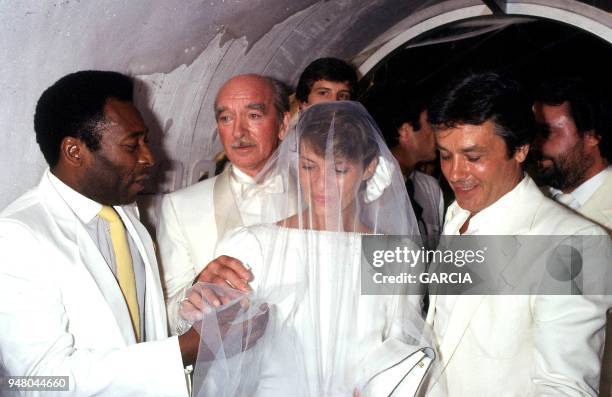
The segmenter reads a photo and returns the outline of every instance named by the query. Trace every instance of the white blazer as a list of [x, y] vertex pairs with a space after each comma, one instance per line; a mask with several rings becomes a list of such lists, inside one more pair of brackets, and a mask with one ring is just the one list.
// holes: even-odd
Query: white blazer
[[213, 259], [218, 238], [213, 195], [215, 183], [219, 176], [195, 184], [185, 189], [165, 195], [162, 201], [156, 238], [158, 243], [164, 291], [165, 293], [170, 330], [172, 334], [180, 334], [186, 331], [185, 327], [180, 320], [178, 312], [180, 303], [186, 289], [191, 286], [197, 274]]
[[0, 361], [10, 375], [46, 375], [69, 376], [70, 392], [61, 392], [61, 396], [186, 396], [187, 390], [177, 337], [168, 338], [165, 309], [157, 265], [150, 236], [138, 219], [135, 207], [115, 207], [137, 247], [145, 265], [145, 327], [146, 343], [136, 343], [127, 307], [115, 277], [95, 244], [77, 217], [51, 184], [48, 169], [38, 186], [16, 200], [0, 214]]
[[[450, 396], [572, 396], [597, 395], [604, 335], [605, 313], [610, 297], [557, 296], [547, 295], [516, 295], [492, 296], [458, 296], [449, 318], [447, 327], [439, 343], [443, 370], [429, 395], [436, 396], [443, 394], [444, 382]], [[477, 234], [488, 235], [605, 235], [605, 231], [544, 196], [527, 175], [517, 187], [479, 214]], [[464, 211], [455, 202], [448, 208], [444, 234], [456, 234], [461, 222], [453, 224], [457, 230], [448, 230], [452, 220]], [[432, 295], [426, 322], [435, 325], [437, 296]]]

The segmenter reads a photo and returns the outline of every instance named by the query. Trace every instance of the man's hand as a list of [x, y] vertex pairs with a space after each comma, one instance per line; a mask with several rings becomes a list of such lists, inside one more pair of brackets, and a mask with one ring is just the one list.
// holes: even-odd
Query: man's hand
[[253, 276], [249, 268], [245, 267], [238, 259], [223, 255], [210, 262], [199, 274], [194, 281], [194, 285], [197, 282], [204, 282], [224, 286], [228, 286], [246, 292], [250, 292], [250, 288], [248, 282], [252, 281]]
[[269, 317], [268, 305], [264, 303], [254, 308], [248, 299], [244, 298], [204, 316], [201, 335], [200, 360], [211, 361], [217, 358], [228, 358], [250, 349], [264, 334]]
[[[247, 283], [253, 279], [253, 276], [249, 269], [242, 264], [242, 262], [235, 258], [223, 255], [210, 262], [198, 275], [193, 282], [193, 286], [202, 283], [213, 284], [224, 287], [230, 287], [243, 292], [250, 292], [251, 288]], [[190, 303], [197, 308], [202, 309], [198, 302], [203, 299], [216, 307], [231, 301], [235, 297], [218, 296], [213, 289], [205, 288], [198, 292], [200, 296], [187, 294], [185, 298], [181, 303], [180, 312], [185, 312], [184, 308], [191, 309], [189, 306], [185, 307], [185, 303]], [[183, 318], [187, 319], [181, 314]]]
[[226, 282], [222, 285], [213, 284], [205, 282], [196, 282], [193, 286], [186, 291], [185, 298], [180, 302], [179, 311], [180, 317], [192, 324], [203, 320], [203, 316], [211, 312], [217, 307], [227, 304], [235, 300], [245, 297], [245, 292], [232, 288]]
[[184, 366], [193, 365], [195, 362], [197, 357], [199, 346], [200, 337], [197, 331], [192, 327], [184, 334], [178, 337], [179, 346]]
[[[195, 363], [199, 351], [201, 361], [213, 361], [218, 354], [220, 358], [227, 358], [251, 348], [264, 334], [269, 317], [269, 312], [267, 304], [262, 304], [256, 309], [251, 307], [248, 299], [244, 298], [226, 307], [209, 311], [203, 315], [203, 322], [198, 322], [184, 334], [179, 337], [179, 345], [184, 365], [190, 365]], [[245, 316], [249, 318], [239, 322], [235, 322]], [[196, 330], [201, 328], [202, 335]]]

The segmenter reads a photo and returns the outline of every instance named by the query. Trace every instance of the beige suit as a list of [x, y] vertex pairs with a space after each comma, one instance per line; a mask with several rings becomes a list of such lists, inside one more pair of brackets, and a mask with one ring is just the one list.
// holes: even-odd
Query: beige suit
[[585, 203], [584, 205], [577, 210], [582, 215], [596, 222], [610, 230], [612, 230], [612, 172], [608, 172], [607, 176], [603, 183]]
[[166, 317], [160, 281], [151, 238], [138, 219], [135, 207], [115, 207], [143, 259], [146, 285], [144, 314], [146, 343], [136, 343], [127, 306], [114, 275], [94, 242], [77, 216], [51, 184], [48, 169], [38, 186], [12, 203], [0, 216], [0, 360], [10, 375], [69, 375], [70, 392], [61, 392], [61, 396], [132, 396], [136, 395], [159, 396], [185, 396], [187, 391], [177, 337], [168, 338]]
[[[600, 363], [603, 345], [603, 330], [608, 297], [528, 295], [438, 297], [433, 295], [427, 319], [442, 336], [439, 341], [443, 371], [438, 384], [434, 384], [431, 395], [440, 395], [445, 381], [449, 396], [555, 396], [564, 395], [577, 396], [588, 395], [595, 396], [599, 381]], [[605, 235], [605, 231], [545, 197], [527, 175], [514, 189], [471, 219], [467, 234], [495, 235]], [[454, 202], [447, 210], [444, 234], [457, 234], [468, 214]], [[442, 312], [442, 302], [454, 299], [454, 306], [445, 307], [447, 325], [444, 330], [436, 311]]]
[[[608, 172], [607, 176], [604, 180], [602, 184], [584, 204], [579, 208], [576, 211], [587, 218], [598, 223], [606, 228], [612, 233], [612, 172]], [[608, 395], [612, 396], [612, 311], [609, 310], [606, 332], [606, 342], [605, 353], [603, 361], [602, 370], [601, 395]]]

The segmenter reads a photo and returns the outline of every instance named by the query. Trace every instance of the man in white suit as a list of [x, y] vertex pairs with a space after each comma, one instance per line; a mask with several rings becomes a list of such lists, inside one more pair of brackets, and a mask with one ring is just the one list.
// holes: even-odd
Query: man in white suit
[[543, 84], [536, 94], [534, 109], [536, 119], [544, 128], [545, 136], [538, 148], [541, 155], [538, 165], [538, 176], [542, 182], [548, 186], [552, 197], [563, 204], [610, 230], [612, 226], [612, 174], [610, 141], [609, 109], [593, 90], [586, 83], [576, 79], [566, 79]]
[[[440, 345], [440, 357], [443, 368], [441, 376], [434, 380], [431, 396], [436, 394], [443, 379], [450, 396], [519, 396], [546, 395], [597, 396], [607, 298], [582, 296], [522, 295], [453, 296], [433, 295], [426, 321], [432, 324]], [[455, 194], [457, 200], [448, 207], [443, 234], [456, 235], [602, 235], [607, 239], [604, 230], [545, 197], [522, 168], [534, 129], [534, 122], [530, 104], [517, 84], [494, 73], [482, 73], [463, 76], [437, 95], [429, 109], [429, 120], [434, 129], [443, 172]]]
[[[545, 135], [538, 148], [541, 156], [538, 165], [538, 176], [543, 184], [547, 185], [551, 197], [589, 219], [600, 224], [612, 232], [612, 175], [610, 139], [609, 108], [594, 88], [579, 79], [560, 79], [544, 83], [536, 93], [534, 108], [536, 120], [542, 125]], [[601, 390], [603, 396], [612, 393], [612, 315], [609, 311], [606, 335], [606, 345], [602, 369], [602, 377]]]
[[[262, 183], [253, 179], [263, 168], [287, 130], [289, 115], [289, 102], [284, 88], [276, 81], [259, 75], [249, 74], [234, 77], [224, 84], [217, 95], [214, 109], [221, 141], [231, 164], [226, 170], [216, 177], [205, 180], [187, 188], [167, 195], [163, 198], [157, 233], [170, 328], [172, 333], [181, 334], [189, 328], [189, 324], [179, 317], [180, 302], [185, 299], [186, 291], [195, 281], [222, 282], [227, 279], [233, 287], [248, 291], [247, 283], [251, 276], [238, 260], [224, 256], [214, 259], [216, 245], [226, 232], [236, 227], [259, 223], [262, 205], [273, 207], [278, 204], [270, 197], [282, 192], [284, 187], [272, 178]], [[251, 191], [257, 191], [256, 195], [248, 196]]]
[[193, 329], [180, 337], [168, 337], [166, 315], [158, 269], [151, 238], [139, 220], [134, 200], [143, 188], [154, 160], [147, 144], [147, 128], [132, 102], [133, 84], [129, 77], [114, 72], [84, 71], [65, 76], [45, 91], [38, 102], [35, 117], [36, 138], [49, 166], [38, 185], [4, 209], [0, 216], [0, 362], [10, 376], [68, 376], [69, 389], [61, 395], [86, 396], [184, 396], [188, 393], [183, 365], [194, 363], [198, 350], [199, 336]]

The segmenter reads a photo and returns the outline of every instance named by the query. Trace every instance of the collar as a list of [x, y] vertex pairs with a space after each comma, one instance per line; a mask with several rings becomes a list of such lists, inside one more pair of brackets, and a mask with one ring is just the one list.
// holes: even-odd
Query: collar
[[96, 202], [79, 193], [64, 183], [51, 172], [48, 168], [46, 173], [47, 173], [49, 181], [61, 197], [83, 223], [87, 224], [93, 219], [94, 219], [102, 208], [102, 204]]
[[255, 180], [237, 167], [233, 165], [231, 165], [231, 172], [232, 180], [236, 183], [240, 184], [241, 185], [253, 185], [255, 184]]
[[580, 203], [580, 206], [583, 206], [604, 182], [606, 178], [612, 171], [612, 165], [609, 165], [597, 174], [586, 181], [576, 188], [574, 191], [570, 192], [574, 199]]
[[[483, 234], [494, 220], [506, 219], [508, 215], [508, 211], [520, 202], [520, 198], [530, 187], [534, 183], [530, 177], [525, 174], [523, 178], [513, 189], [502, 196], [496, 201], [476, 214], [472, 216], [465, 234]], [[449, 235], [458, 235], [461, 227], [469, 217], [470, 212], [460, 207], [456, 201], [449, 206], [444, 227], [444, 234]]]
[[255, 180], [237, 167], [232, 164], [230, 170], [230, 186], [234, 192], [235, 196], [238, 200], [242, 200], [245, 193], [250, 190], [257, 185], [256, 184]]

